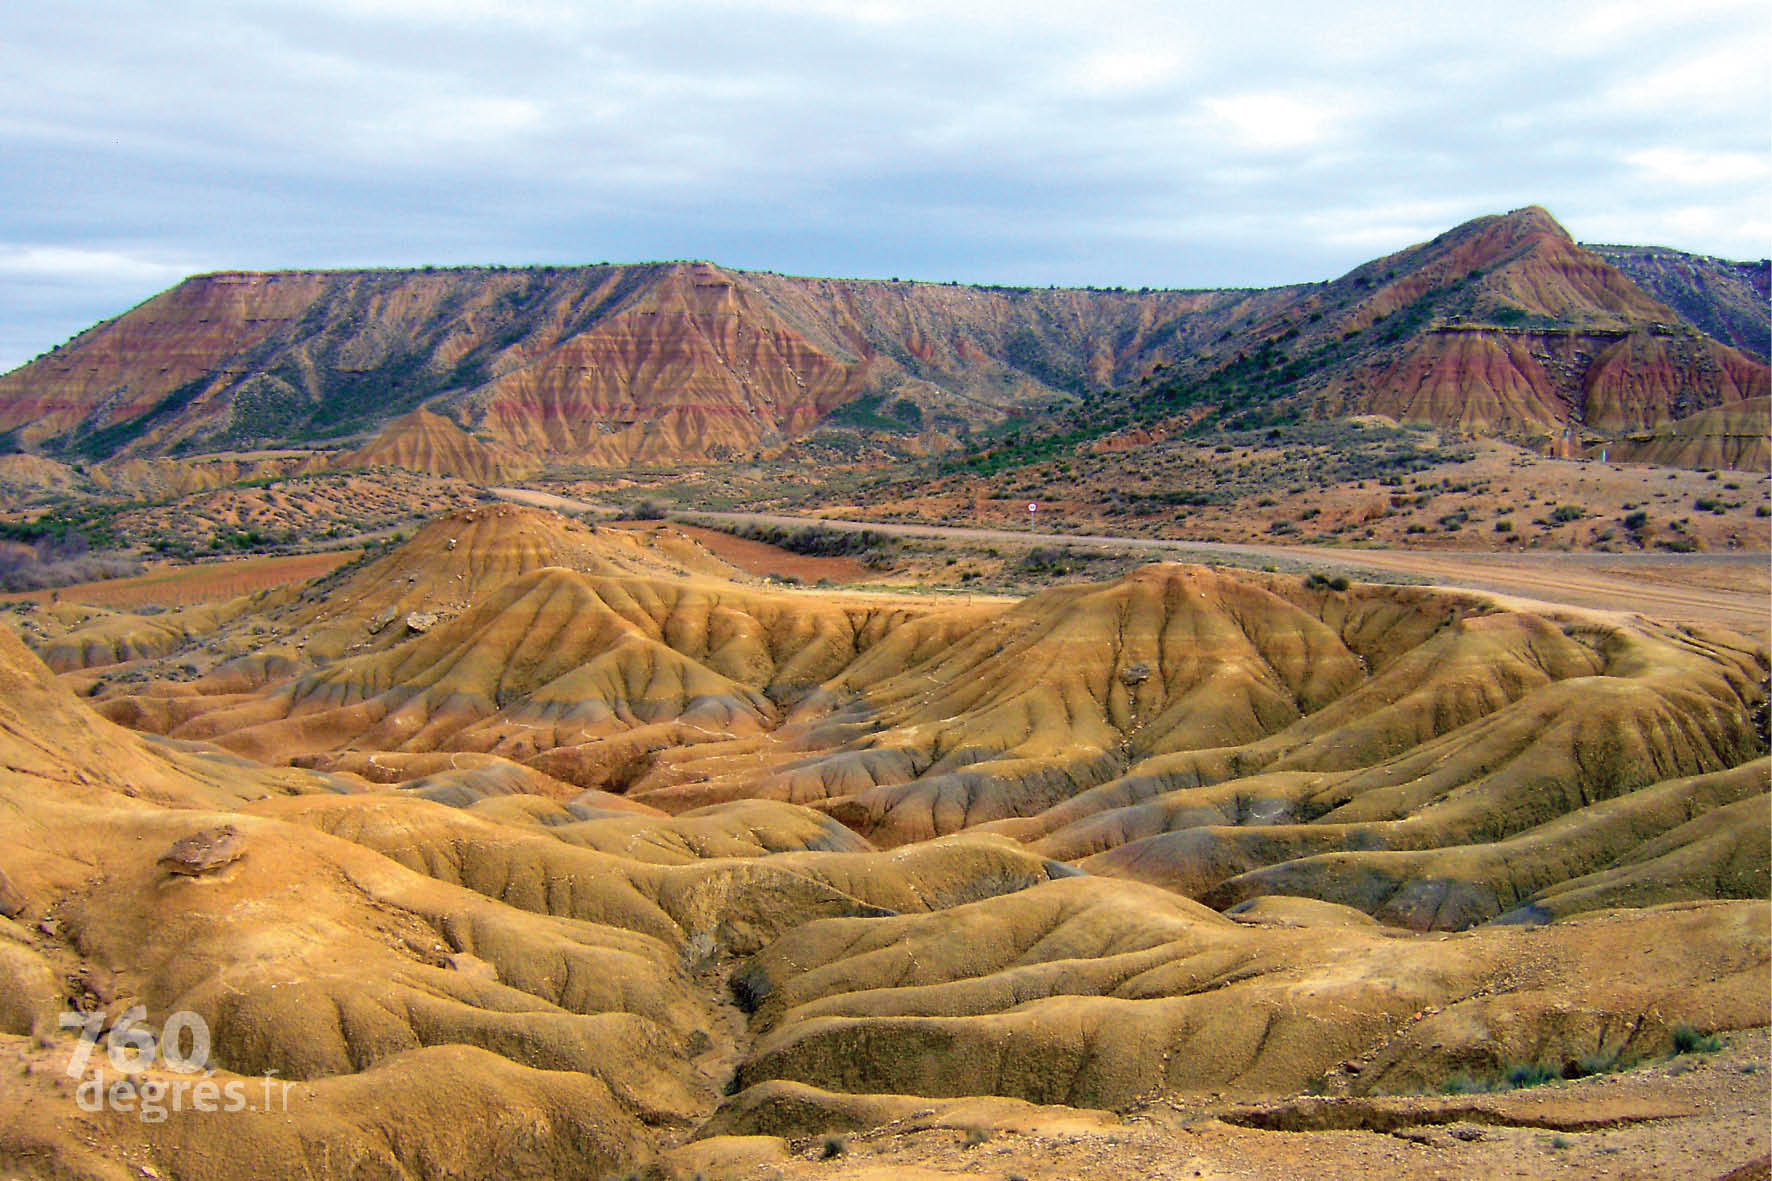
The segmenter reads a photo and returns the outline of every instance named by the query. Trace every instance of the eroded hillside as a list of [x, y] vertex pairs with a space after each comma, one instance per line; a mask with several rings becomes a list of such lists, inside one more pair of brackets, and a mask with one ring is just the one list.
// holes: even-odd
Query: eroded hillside
[[1373, 261], [1258, 320], [1155, 380], [1134, 406], [1205, 409], [1252, 423], [1308, 415], [1384, 414], [1390, 418], [1524, 440], [1603, 437], [1649, 428], [1700, 410], [1765, 395], [1768, 371], [1763, 361], [1712, 339], [1599, 255], [1583, 248], [1543, 209], [1532, 207], [1468, 222], [1424, 244]]
[[1764, 361], [1772, 344], [1772, 264], [1764, 259], [1754, 262], [1724, 260], [1665, 248], [1612, 245], [1587, 245], [1586, 249], [1600, 255], [1647, 292], [1676, 310], [1707, 334]]
[[[1744, 334], [1741, 282], [1693, 272], [1681, 286], [1664, 258], [1584, 249], [1541, 208], [1480, 218], [1328, 282], [1259, 290], [1176, 291], [979, 287], [934, 283], [797, 278], [689, 262], [574, 267], [212, 274], [193, 278], [0, 379], [0, 432], [7, 449], [85, 459], [162, 457], [297, 446], [349, 451], [346, 462], [409, 466], [433, 474], [499, 479], [544, 464], [612, 467], [781, 458], [882, 461], [939, 453], [1017, 425], [1071, 439], [1206, 420], [1247, 426], [1366, 414], [1555, 447], [1564, 453], [1768, 395], [1766, 360], [1727, 344]], [[817, 433], [802, 453], [784, 449]]]
[[746, 453], [803, 432], [841, 407], [863, 399], [862, 418], [893, 434], [938, 436], [995, 422], [1012, 409], [1129, 380], [1149, 358], [1181, 349], [1279, 293], [1062, 291], [791, 278], [730, 271], [705, 262], [569, 268], [215, 274], [192, 279], [0, 380], [0, 427], [18, 443], [96, 457], [326, 442], [360, 434], [431, 401], [495, 445], [586, 462], [660, 461]]
[[[1522, 1062], [1573, 1075], [1655, 1062], [1691, 1029], [1732, 1038], [1768, 1023], [1766, 655], [1763, 639], [1450, 593], [1161, 564], [1012, 601], [789, 590], [748, 583], [685, 536], [594, 527], [506, 505], [440, 517], [406, 544], [303, 585], [157, 616], [93, 611], [32, 635], [40, 657], [0, 633], [0, 794], [12, 818], [0, 833], [0, 1052], [16, 1063], [0, 1150], [34, 1174], [223, 1176], [317, 1174], [739, 1175], [758, 1155], [815, 1165], [820, 1138], [877, 1128], [983, 1128], [979, 1141], [1066, 1126], [1096, 1137], [1193, 1135], [1149, 1114], [1165, 1102], [1215, 1121], [1285, 1119], [1291, 1095], [1432, 1095], [1450, 1078], [1502, 1080]], [[153, 1030], [177, 1011], [206, 1023], [218, 1083], [285, 1079], [275, 1111], [177, 1112], [158, 1122], [76, 1106], [63, 1008], [120, 1016], [137, 1004]], [[1419, 1097], [1407, 1118], [1350, 1106], [1348, 1119], [1452, 1119]], [[1493, 1123], [1544, 1118], [1466, 1104]], [[175, 1076], [138, 1070], [132, 1092]]]

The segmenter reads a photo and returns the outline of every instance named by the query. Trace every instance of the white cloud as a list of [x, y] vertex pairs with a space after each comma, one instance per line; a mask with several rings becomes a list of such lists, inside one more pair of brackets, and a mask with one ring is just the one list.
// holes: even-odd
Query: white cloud
[[1624, 161], [1656, 182], [1692, 187], [1737, 185], [1749, 181], [1763, 181], [1772, 175], [1772, 160], [1766, 156], [1737, 151], [1708, 151], [1679, 147], [1662, 146], [1635, 151], [1625, 155]]
[[457, 25], [518, 24], [533, 27], [550, 26], [556, 28], [573, 22], [585, 9], [580, 6], [548, 0], [299, 0], [301, 6], [348, 19], [386, 22]]
[[547, 114], [539, 103], [525, 98], [460, 94], [414, 97], [388, 112], [358, 123], [357, 134], [364, 149], [428, 157], [433, 151], [484, 145], [510, 150], [512, 140], [526, 138], [545, 128]]
[[1647, 42], [1651, 44], [1657, 35], [1691, 29], [1695, 25], [1714, 19], [1720, 22], [1764, 20], [1763, 0], [1684, 0], [1676, 6], [1661, 0], [1609, 0], [1605, 3], [1578, 4], [1567, 20], [1547, 22], [1564, 45], [1572, 48], [1583, 47], [1592, 52]]
[[37, 244], [0, 244], [0, 276], [17, 279], [42, 280], [46, 279], [86, 283], [125, 283], [132, 284], [175, 281], [201, 268], [185, 263], [171, 263], [112, 250]]
[[1266, 151], [1280, 151], [1318, 146], [1325, 143], [1342, 129], [1343, 103], [1320, 96], [1271, 92], [1267, 93], [1248, 93], [1205, 99], [1201, 104], [1209, 117], [1209, 125], [1235, 147]]
[[1746, 99], [1758, 98], [1763, 112], [1767, 95], [1768, 38], [1763, 35], [1746, 38], [1661, 65], [1654, 56], [1647, 57], [1646, 69], [1622, 77], [1606, 91], [1606, 103], [1626, 110], [1659, 112], [1678, 111], [1692, 113], [1695, 107], [1734, 109]]
[[1086, 55], [1064, 74], [1069, 89], [1085, 94], [1098, 96], [1121, 95], [1144, 91], [1178, 80], [1185, 64], [1184, 55], [1175, 47], [1155, 45], [1151, 46], [1124, 46], [1099, 50]]

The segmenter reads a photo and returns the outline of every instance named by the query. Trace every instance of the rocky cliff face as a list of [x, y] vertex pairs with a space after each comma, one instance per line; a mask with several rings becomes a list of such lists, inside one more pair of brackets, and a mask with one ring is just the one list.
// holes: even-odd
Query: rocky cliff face
[[[662, 463], [764, 454], [824, 423], [920, 439], [923, 451], [1006, 416], [1142, 384], [1137, 417], [1180, 402], [1229, 417], [1383, 412], [1399, 419], [1511, 436], [1642, 431], [1709, 407], [1767, 394], [1767, 365], [1704, 334], [1598, 254], [1578, 246], [1545, 210], [1530, 208], [1474, 221], [1328, 283], [1259, 291], [1042, 290], [791, 277], [731, 271], [703, 262], [562, 268], [224, 274], [196, 277], [0, 380], [0, 429], [15, 447], [84, 457], [145, 457], [273, 446], [359, 444], [401, 416], [427, 406], [505, 453], [601, 464]], [[461, 451], [460, 440], [440, 443], [436, 426], [406, 429], [410, 451]]]

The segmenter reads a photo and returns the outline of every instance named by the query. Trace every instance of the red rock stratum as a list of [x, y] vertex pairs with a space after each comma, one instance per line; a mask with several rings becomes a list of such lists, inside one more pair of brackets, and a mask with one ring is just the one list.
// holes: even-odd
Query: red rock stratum
[[[1533, 207], [1473, 221], [1330, 282], [1264, 290], [1174, 291], [965, 287], [950, 284], [797, 278], [693, 262], [548, 268], [214, 274], [193, 278], [0, 379], [0, 427], [13, 446], [97, 459], [294, 446], [354, 446], [353, 459], [475, 479], [549, 461], [618, 466], [769, 456], [818, 427], [851, 431], [907, 454], [939, 449], [1015, 414], [1076, 399], [1083, 418], [1155, 419], [1177, 404], [1226, 413], [1385, 414], [1397, 419], [1525, 440], [1569, 433], [1575, 444], [1650, 430], [1708, 408], [1768, 396], [1766, 362], [1713, 339], [1596, 253], [1580, 247], [1544, 210]], [[1687, 290], [1681, 306], [1707, 320]]]

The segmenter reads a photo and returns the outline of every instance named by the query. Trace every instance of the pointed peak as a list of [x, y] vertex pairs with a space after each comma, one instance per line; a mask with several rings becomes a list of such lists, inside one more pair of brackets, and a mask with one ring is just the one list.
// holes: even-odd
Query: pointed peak
[[1548, 210], [1538, 205], [1529, 205], [1509, 212], [1503, 216], [1504, 221], [1522, 232], [1545, 232], [1550, 233], [1566, 241], [1572, 242], [1573, 238]]
[[459, 426], [452, 420], [443, 415], [437, 413], [426, 406], [422, 405], [393, 420], [390, 426], [417, 425], [434, 425], [441, 424], [460, 430]]
[[1480, 216], [1460, 224], [1442, 234], [1428, 245], [1449, 244], [1481, 238], [1498, 245], [1505, 242], [1517, 243], [1535, 238], [1549, 237], [1563, 243], [1574, 244], [1574, 239], [1549, 211], [1539, 205], [1530, 205], [1503, 213]]

